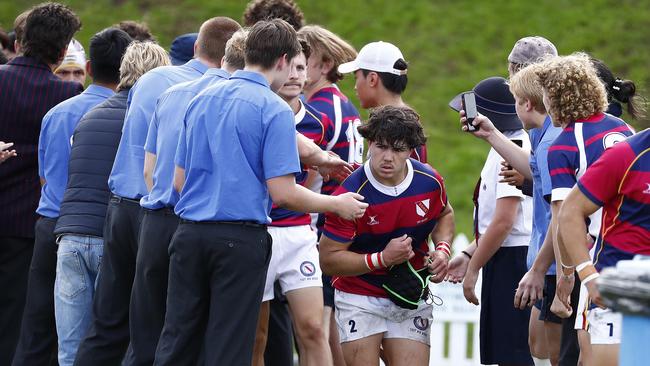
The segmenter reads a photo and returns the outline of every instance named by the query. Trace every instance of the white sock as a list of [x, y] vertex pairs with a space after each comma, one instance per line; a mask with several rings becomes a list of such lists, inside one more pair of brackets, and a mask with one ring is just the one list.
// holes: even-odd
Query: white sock
[[534, 357], [532, 357], [534, 362], [534, 365], [537, 366], [551, 366], [551, 364], [550, 359], [541, 359]]

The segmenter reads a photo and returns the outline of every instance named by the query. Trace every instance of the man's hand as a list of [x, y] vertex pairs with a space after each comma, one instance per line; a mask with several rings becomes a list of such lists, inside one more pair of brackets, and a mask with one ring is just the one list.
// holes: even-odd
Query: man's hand
[[502, 166], [499, 175], [503, 177], [498, 183], [506, 183], [512, 186], [520, 187], [524, 184], [525, 177], [516, 170], [511, 167], [507, 162], [503, 161], [501, 163]]
[[446, 277], [446, 281], [453, 283], [458, 283], [462, 282], [466, 274], [467, 270], [470, 260], [466, 255], [460, 254], [452, 259], [449, 263], [448, 267], [448, 271]]
[[8, 159], [12, 157], [18, 156], [15, 150], [6, 150], [14, 145], [14, 143], [6, 143], [2, 141], [0, 141], [0, 163], [2, 163]]
[[323, 152], [327, 154], [327, 158], [325, 162], [318, 167], [318, 171], [322, 176], [324, 181], [327, 181], [331, 179], [341, 182], [347, 178], [353, 171], [354, 169], [352, 165], [343, 160], [336, 154], [333, 152], [329, 151], [327, 152]]
[[335, 197], [337, 201], [335, 213], [339, 216], [347, 220], [353, 220], [359, 218], [363, 216], [368, 205], [368, 204], [361, 201], [365, 198], [357, 193], [351, 192], [347, 192]]
[[475, 305], [479, 305], [479, 301], [475, 293], [475, 287], [478, 277], [478, 271], [468, 271], [465, 276], [463, 283], [463, 293], [466, 300], [471, 303]]
[[597, 279], [588, 282], [585, 286], [587, 288], [589, 295], [590, 299], [594, 304], [603, 309], [607, 308], [606, 307], [604, 303], [599, 290], [597, 286]]
[[[486, 139], [493, 134], [496, 129], [493, 123], [485, 116], [478, 114], [476, 118], [471, 123], [478, 129], [470, 133], [475, 136], [484, 139]], [[465, 117], [465, 113], [463, 109], [459, 112], [460, 116], [460, 122], [462, 126], [462, 131], [468, 131], [466, 124], [467, 120]]]
[[542, 299], [543, 295], [544, 279], [544, 273], [541, 273], [531, 268], [521, 279], [516, 290], [514, 301], [514, 307], [522, 310], [533, 305], [537, 300]]
[[382, 253], [382, 258], [386, 266], [390, 266], [403, 263], [408, 260], [412, 258], [414, 254], [412, 247], [412, 239], [405, 234], [400, 237], [392, 239], [386, 246]]
[[439, 250], [435, 250], [428, 253], [430, 254], [425, 258], [425, 263], [429, 260], [428, 266], [428, 270], [431, 275], [432, 273], [431, 282], [438, 283], [442, 282], [447, 274], [449, 262], [449, 258], [446, 253]]
[[574, 274], [566, 275], [561, 272], [556, 275], [557, 277], [556, 293], [550, 310], [561, 318], [569, 317], [573, 311], [570, 302], [571, 293], [573, 289], [575, 282]]

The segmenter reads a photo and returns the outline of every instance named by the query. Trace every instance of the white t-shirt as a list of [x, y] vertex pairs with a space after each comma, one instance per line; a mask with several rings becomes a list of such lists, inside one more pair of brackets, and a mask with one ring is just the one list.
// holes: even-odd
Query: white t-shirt
[[[513, 228], [502, 244], [502, 247], [528, 246], [532, 228], [532, 218], [533, 206], [531, 197], [524, 195], [522, 191], [506, 183], [499, 183], [502, 177], [498, 175], [502, 167], [501, 163], [504, 159], [491, 147], [481, 173], [481, 187], [479, 188], [478, 203], [478, 231], [480, 235], [484, 234], [492, 220], [496, 206], [496, 201], [501, 198], [508, 197], [520, 197], [520, 202], [518, 208], [517, 216], [514, 222]], [[531, 150], [531, 146], [528, 134], [523, 130], [505, 132], [504, 135], [512, 140], [521, 140], [523, 149]]]

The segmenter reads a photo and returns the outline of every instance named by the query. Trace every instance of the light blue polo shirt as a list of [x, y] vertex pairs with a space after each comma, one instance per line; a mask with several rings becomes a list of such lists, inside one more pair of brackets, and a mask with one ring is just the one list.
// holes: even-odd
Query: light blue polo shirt
[[150, 193], [142, 197], [140, 203], [142, 207], [154, 210], [166, 207], [173, 208], [179, 199], [179, 195], [173, 187], [174, 166], [174, 159], [185, 114], [189, 102], [201, 91], [214, 84], [228, 79], [230, 75], [227, 71], [217, 68], [210, 68], [201, 78], [173, 86], [160, 96], [150, 124], [144, 149], [148, 152], [156, 155], [156, 162], [153, 173], [153, 186]]
[[270, 89], [267, 80], [259, 73], [241, 70], [234, 73], [228, 81], [223, 81], [201, 93], [190, 102], [185, 117], [185, 138], [180, 141], [175, 160], [176, 165], [185, 169], [185, 183], [175, 210], [181, 218], [194, 221], [252, 221], [264, 224], [270, 223], [271, 202], [266, 182], [270, 178], [299, 173], [301, 169], [297, 151], [294, 115], [288, 104]]
[[[530, 165], [533, 178], [533, 220], [530, 245], [528, 250], [527, 261], [528, 268], [530, 269], [542, 246], [551, 220], [551, 208], [549, 202], [543, 197], [551, 195], [552, 188], [550, 175], [548, 165], [548, 150], [562, 129], [552, 125], [550, 116], [547, 116], [542, 127], [531, 130], [531, 143], [532, 149], [530, 157]], [[547, 275], [556, 275], [556, 266], [554, 262], [549, 268]]]
[[68, 166], [73, 134], [78, 123], [85, 113], [114, 94], [113, 90], [92, 83], [84, 92], [60, 103], [51, 109], [43, 118], [40, 132], [38, 152], [39, 176], [45, 180], [46, 184], [42, 186], [39, 205], [36, 211], [39, 215], [51, 218], [55, 218], [59, 216], [60, 205], [67, 185], [68, 175]]
[[143, 172], [144, 166], [144, 146], [150, 121], [155, 108], [158, 97], [170, 87], [179, 83], [196, 79], [200, 77], [206, 72], [208, 67], [197, 60], [191, 60], [185, 64], [178, 66], [164, 66], [156, 68], [142, 75], [130, 91], [127, 102], [127, 110], [121, 139], [108, 183], [112, 193], [125, 198], [138, 199], [148, 193], [144, 180]]

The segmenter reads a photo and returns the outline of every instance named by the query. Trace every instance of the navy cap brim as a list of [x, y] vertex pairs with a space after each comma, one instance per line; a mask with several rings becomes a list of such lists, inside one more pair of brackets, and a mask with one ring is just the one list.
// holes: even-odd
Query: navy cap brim
[[[523, 126], [516, 113], [499, 113], [484, 108], [477, 103], [477, 111], [490, 119], [498, 130], [502, 132], [522, 129]], [[461, 101], [462, 95], [471, 91], [467, 91], [457, 94], [448, 104], [450, 108], [458, 112], [462, 109], [462, 103]]]

